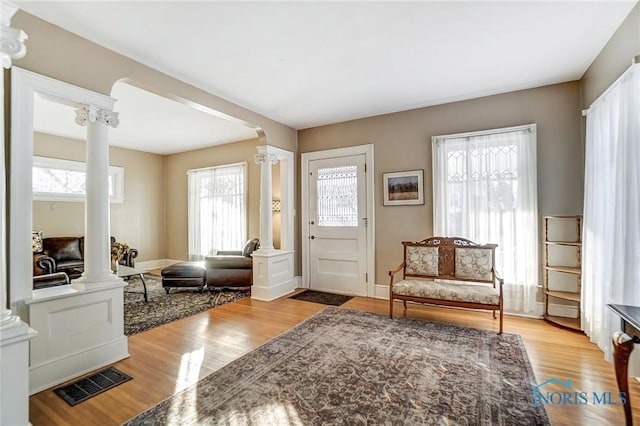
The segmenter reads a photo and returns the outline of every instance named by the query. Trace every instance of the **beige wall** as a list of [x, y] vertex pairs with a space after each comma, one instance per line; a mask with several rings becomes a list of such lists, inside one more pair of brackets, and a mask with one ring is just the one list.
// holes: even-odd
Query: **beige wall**
[[[299, 131], [299, 148], [301, 153], [326, 149], [374, 143], [375, 157], [376, 271], [376, 284], [385, 284], [388, 279], [387, 271], [402, 260], [401, 240], [417, 240], [433, 235], [431, 140], [432, 136], [533, 123], [537, 123], [538, 188], [539, 214], [578, 214], [582, 212], [582, 162], [580, 128], [580, 97], [578, 81], [550, 86], [368, 118]], [[382, 173], [423, 168], [425, 172], [425, 206], [382, 206]]]
[[259, 139], [238, 142], [171, 155], [166, 157], [165, 165], [164, 188], [166, 196], [166, 221], [167, 225], [164, 230], [167, 258], [178, 260], [188, 260], [188, 207], [187, 170], [241, 162], [247, 162], [248, 186], [247, 208], [248, 218], [247, 230], [249, 238], [259, 236], [260, 166], [254, 163], [254, 156], [257, 152], [257, 147], [260, 143]]
[[[165, 258], [164, 227], [164, 199], [163, 178], [164, 156], [115, 147], [109, 147], [110, 165], [125, 167], [125, 201], [121, 203], [111, 203], [111, 235], [139, 250], [139, 261]], [[63, 202], [33, 201], [33, 225], [34, 229], [43, 231], [44, 236], [75, 236], [84, 235], [84, 203], [72, 202]], [[34, 133], [34, 155], [78, 161], [85, 161], [85, 142], [41, 133]]]
[[630, 66], [634, 57], [640, 54], [640, 3], [638, 3], [614, 34], [585, 73], [581, 79], [582, 107], [587, 109], [594, 100]]

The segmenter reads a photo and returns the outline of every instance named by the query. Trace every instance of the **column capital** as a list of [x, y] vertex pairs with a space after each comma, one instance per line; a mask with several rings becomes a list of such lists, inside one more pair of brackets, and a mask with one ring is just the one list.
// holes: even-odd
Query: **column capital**
[[12, 64], [12, 59], [19, 59], [25, 56], [26, 52], [26, 48], [24, 41], [29, 38], [24, 31], [10, 27], [11, 19], [18, 9], [15, 5], [5, 0], [0, 0], [0, 55], [2, 62], [2, 66], [8, 70]]
[[276, 155], [265, 152], [262, 152], [254, 155], [255, 163], [258, 164], [269, 163], [273, 164], [277, 164], [278, 163], [278, 159]]
[[83, 106], [75, 111], [76, 113], [76, 123], [82, 126], [86, 126], [88, 122], [105, 124], [114, 128], [119, 125], [118, 113], [111, 111], [97, 108], [91, 105], [89, 106]]

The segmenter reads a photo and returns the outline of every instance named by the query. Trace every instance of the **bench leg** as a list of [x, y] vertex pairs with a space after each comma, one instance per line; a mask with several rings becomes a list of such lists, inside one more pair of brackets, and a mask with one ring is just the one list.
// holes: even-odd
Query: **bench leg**
[[493, 319], [494, 319], [498, 318], [496, 316], [496, 310], [493, 310]]
[[404, 309], [406, 310], [407, 308], [407, 303], [405, 299], [403, 302]]

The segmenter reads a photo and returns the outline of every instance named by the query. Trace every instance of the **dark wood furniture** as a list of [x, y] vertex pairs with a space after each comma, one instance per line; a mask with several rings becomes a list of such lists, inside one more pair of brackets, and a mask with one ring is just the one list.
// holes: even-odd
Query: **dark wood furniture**
[[[640, 343], [640, 338], [637, 331], [640, 330], [640, 307], [635, 306], [612, 304], [606, 306], [621, 317], [621, 332], [614, 335], [612, 339], [613, 345], [614, 365], [618, 387], [620, 392], [624, 392], [628, 401], [623, 406], [627, 426], [633, 426], [631, 402], [628, 383], [628, 368], [629, 358], [635, 344]], [[632, 334], [632, 336], [627, 335], [627, 329]], [[633, 332], [629, 326], [633, 327]]]
[[[390, 277], [389, 298], [390, 302], [389, 311], [390, 317], [393, 317], [393, 300], [402, 300], [406, 311], [408, 301], [431, 304], [493, 311], [493, 317], [496, 318], [496, 310], [500, 311], [499, 335], [503, 330], [503, 280], [495, 271], [495, 254], [496, 244], [480, 245], [464, 238], [432, 237], [418, 242], [403, 242], [404, 250], [404, 262], [389, 272]], [[394, 282], [394, 276], [402, 270], [402, 281]]]

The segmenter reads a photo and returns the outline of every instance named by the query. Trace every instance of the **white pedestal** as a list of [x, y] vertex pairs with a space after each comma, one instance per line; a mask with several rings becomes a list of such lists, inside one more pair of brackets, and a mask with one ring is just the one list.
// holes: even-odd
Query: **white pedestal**
[[38, 336], [31, 341], [30, 364], [30, 380], [29, 393], [33, 394], [73, 378], [128, 357], [128, 342], [124, 332], [123, 305], [123, 281], [114, 277], [107, 281], [84, 286], [61, 286], [34, 291], [34, 297], [26, 301], [29, 308], [31, 326], [39, 332]]
[[29, 425], [29, 407], [28, 403], [29, 389], [29, 372], [28, 368], [29, 340], [35, 337], [37, 333], [17, 317], [9, 314], [0, 321], [0, 361], [0, 425]]
[[273, 249], [269, 250], [264, 250], [260, 249], [252, 254], [253, 260], [253, 274], [252, 299], [271, 301], [292, 292], [296, 289], [296, 280], [294, 274], [294, 251], [277, 250]]

